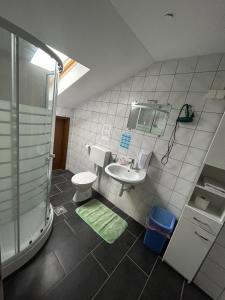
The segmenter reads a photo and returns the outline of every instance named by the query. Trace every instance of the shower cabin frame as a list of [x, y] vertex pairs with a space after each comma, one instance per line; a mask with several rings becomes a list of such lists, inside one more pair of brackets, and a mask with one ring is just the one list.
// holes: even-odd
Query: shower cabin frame
[[[49, 202], [49, 196], [52, 162], [53, 154], [52, 154], [54, 142], [55, 115], [56, 111], [56, 101], [58, 92], [57, 88], [58, 78], [58, 73], [63, 70], [63, 64], [60, 58], [47, 46], [32, 35], [0, 16], [0, 28], [8, 31], [11, 36], [11, 60], [12, 64], [11, 68], [12, 76], [12, 87], [11, 104], [14, 114], [10, 124], [16, 128], [16, 135], [13, 141], [12, 141], [14, 149], [16, 149], [16, 153], [14, 158], [16, 163], [12, 167], [12, 175], [12, 182], [15, 187], [13, 201], [16, 201], [16, 213], [17, 231], [15, 235], [17, 240], [16, 243], [16, 254], [2, 263], [2, 277], [4, 278], [19, 268], [33, 257], [42, 247], [48, 238], [51, 232], [53, 221], [53, 210]], [[18, 69], [19, 63], [19, 56], [18, 47], [20, 38], [42, 50], [56, 61], [55, 68], [55, 72], [53, 92], [52, 114], [51, 129], [51, 134], [50, 149], [48, 167], [47, 169], [48, 175], [46, 207], [45, 220], [45, 226], [37, 239], [23, 250], [20, 249], [20, 199], [19, 191], [20, 187], [18, 179], [19, 177], [19, 106], [19, 73]], [[47, 214], [50, 206], [49, 218], [47, 218]]]

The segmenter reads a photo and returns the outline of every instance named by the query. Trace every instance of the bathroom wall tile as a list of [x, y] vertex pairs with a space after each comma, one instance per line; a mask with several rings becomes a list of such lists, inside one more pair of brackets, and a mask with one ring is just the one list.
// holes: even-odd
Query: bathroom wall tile
[[163, 61], [160, 73], [162, 75], [171, 74], [175, 74], [177, 66], [177, 62], [178, 64], [177, 60], [169, 60], [164, 62]]
[[169, 97], [170, 93], [171, 92], [164, 92], [156, 91], [154, 94], [154, 95], [153, 99], [158, 101], [159, 104], [167, 104], [168, 102]]
[[184, 163], [183, 163], [179, 176], [180, 177], [189, 181], [194, 182], [194, 180], [195, 180], [197, 176], [199, 171], [199, 167], [194, 166], [190, 164]]
[[164, 207], [166, 207], [168, 203], [172, 193], [172, 189], [171, 191], [168, 187], [166, 187], [160, 184], [157, 184], [155, 185], [156, 189], [156, 193], [154, 195], [154, 201], [155, 203], [160, 202], [160, 205]]
[[111, 95], [111, 99], [112, 103], [118, 103], [119, 95], [120, 93], [117, 91], [112, 91]]
[[191, 142], [191, 146], [197, 148], [204, 150], [207, 150], [212, 140], [214, 134], [210, 132], [198, 131], [197, 129], [194, 134], [193, 138]]
[[172, 108], [176, 109], [180, 109], [185, 102], [185, 101], [187, 94], [186, 92], [171, 92], [169, 96], [169, 100], [168, 101], [172, 106]]
[[210, 89], [214, 78], [216, 73], [214, 72], [205, 72], [201, 73], [195, 73], [193, 79], [191, 83], [190, 90], [190, 91], [195, 92], [206, 92]]
[[145, 78], [145, 80], [143, 90], [146, 91], [155, 91], [158, 79], [158, 77], [156, 76], [149, 76]]
[[187, 145], [189, 145], [191, 142], [194, 132], [194, 130], [186, 128], [181, 128], [180, 126], [177, 130], [176, 137], [176, 142], [180, 144]]
[[168, 173], [164, 171], [161, 175], [159, 183], [168, 188], [173, 189], [176, 183], [177, 177], [175, 175]]
[[126, 115], [127, 105], [122, 104], [118, 104], [117, 109], [117, 115], [123, 117], [124, 117], [125, 113]]
[[178, 66], [176, 73], [193, 73], [195, 70], [197, 63], [197, 57], [191, 57], [189, 58], [180, 59], [179, 61]]
[[157, 85], [156, 91], [170, 91], [171, 89], [174, 77], [174, 75], [160, 75], [158, 80]]
[[188, 91], [190, 86], [190, 85], [193, 75], [192, 73], [187, 73], [189, 74], [176, 74], [174, 78], [172, 89], [172, 91]]
[[189, 92], [186, 99], [185, 103], [192, 105], [193, 111], [202, 111], [206, 101], [206, 93], [204, 92]]
[[199, 130], [211, 132], [215, 132], [217, 128], [220, 121], [222, 115], [221, 114], [211, 113], [204, 113], [206, 112], [202, 113], [197, 127], [197, 130]]
[[[116, 205], [123, 205], [124, 210], [138, 221], [144, 223], [146, 213], [153, 204], [162, 204], [179, 217], [186, 198], [193, 185], [185, 173], [189, 164], [194, 171], [199, 168], [214, 133], [196, 129], [202, 110], [206, 113], [221, 113], [224, 108], [224, 100], [220, 102], [206, 99], [206, 93], [214, 78], [215, 72], [202, 72], [195, 75], [194, 70], [198, 61], [195, 56], [177, 61], [156, 62], [146, 69], [131, 77], [109, 90], [83, 103], [73, 113], [72, 143], [68, 150], [71, 158], [68, 165], [70, 170], [77, 172], [93, 169], [93, 164], [89, 161], [84, 148], [84, 144], [97, 144], [108, 147], [119, 157], [136, 157], [142, 149], [147, 152], [153, 151], [147, 178], [145, 183], [125, 195], [122, 204], [118, 194], [121, 185], [108, 177], [106, 184], [104, 177], [99, 187], [100, 192]], [[163, 136], [157, 137], [150, 134], [144, 134], [132, 129], [133, 138], [129, 150], [124, 149], [119, 146], [119, 142], [122, 132], [127, 130], [126, 126], [132, 102], [137, 101], [146, 102], [150, 100], [156, 100], [161, 104], [171, 103], [172, 110]], [[187, 124], [180, 124], [177, 133], [177, 138], [173, 148], [167, 165], [161, 165], [161, 158], [166, 153], [170, 136], [179, 110], [184, 103], [192, 104], [195, 115], [194, 122]], [[105, 123], [112, 125], [111, 135], [106, 141], [102, 135], [102, 129]], [[199, 125], [205, 130], [213, 127], [209, 124], [209, 119], [206, 118], [206, 124], [202, 119]], [[188, 90], [191, 76], [195, 77], [191, 85], [192, 92]], [[219, 74], [216, 82], [221, 82]], [[181, 178], [183, 176], [189, 180]]]
[[163, 169], [163, 164], [162, 166], [161, 161], [162, 155], [155, 152], [153, 152], [152, 155], [150, 162], [150, 165], [160, 169]]
[[119, 116], [116, 116], [115, 119], [115, 128], [122, 129], [123, 128], [124, 118]]
[[171, 152], [170, 157], [175, 159], [178, 160], [183, 161], [186, 155], [188, 148], [187, 146], [182, 145], [175, 143]]
[[153, 151], [154, 145], [155, 147], [156, 139], [156, 138], [149, 136], [143, 136], [143, 138], [141, 148], [145, 150], [151, 152], [149, 151]]
[[218, 69], [220, 61], [221, 61], [222, 55], [220, 54], [213, 54], [211, 55], [206, 55], [199, 57], [198, 63], [197, 65], [196, 72], [214, 71], [216, 71]]
[[136, 77], [133, 79], [132, 88], [131, 90], [134, 91], [142, 91], [143, 89], [145, 78], [143, 77]]
[[118, 99], [119, 103], [126, 104], [128, 103], [129, 99], [129, 92], [125, 91], [121, 91], [119, 97], [119, 101]]
[[171, 158], [169, 158], [168, 163], [165, 165], [163, 169], [167, 172], [176, 176], [178, 176], [180, 172], [182, 166], [182, 162], [179, 161]]
[[206, 154], [206, 151], [190, 147], [188, 150], [187, 154], [185, 158], [185, 162], [193, 165], [196, 166], [200, 167], [201, 166]]
[[225, 286], [225, 269], [215, 263], [211, 260], [207, 258], [206, 259], [201, 268], [201, 272], [205, 273], [205, 274], [211, 281], [216, 283], [216, 284], [222, 288], [224, 288]]
[[161, 68], [162, 64], [161, 62], [156, 62], [152, 64], [147, 70], [146, 76], [153, 75], [159, 75], [160, 73]]
[[154, 152], [156, 152], [160, 154], [164, 154], [163, 155], [166, 153], [167, 149], [168, 142], [160, 139], [159, 138], [156, 142], [154, 150]]
[[168, 204], [168, 208], [167, 206], [168, 209], [176, 218], [178, 220], [181, 214], [182, 210], [176, 207], [169, 203]]
[[162, 170], [159, 169], [152, 166], [150, 166], [148, 170], [148, 175], [151, 180], [158, 182], [160, 181], [160, 178], [162, 174]]
[[220, 71], [218, 72], [217, 72], [214, 80], [212, 85], [212, 89], [214, 89], [223, 90], [225, 87], [225, 71]]
[[146, 103], [148, 103], [148, 101], [154, 99], [154, 96], [155, 92], [145, 91], [141, 93], [141, 96], [140, 101]]
[[169, 204], [170, 204], [181, 210], [182, 210], [187, 200], [187, 197], [184, 196], [176, 192], [173, 192], [170, 199]]
[[190, 182], [181, 178], [178, 178], [175, 186], [174, 190], [184, 196], [188, 197], [190, 192], [191, 192], [193, 184]]
[[117, 104], [115, 103], [110, 103], [109, 106], [108, 110], [108, 114], [110, 114], [115, 115], [117, 111]]
[[219, 100], [215, 99], [207, 99], [203, 110], [206, 112], [223, 113], [225, 109], [225, 100], [223, 99]]
[[140, 101], [142, 92], [136, 92], [132, 91], [131, 93], [130, 91], [129, 102], [129, 103], [136, 102]]
[[121, 91], [130, 91], [132, 86], [133, 78], [129, 78], [129, 79], [122, 82], [121, 85]]

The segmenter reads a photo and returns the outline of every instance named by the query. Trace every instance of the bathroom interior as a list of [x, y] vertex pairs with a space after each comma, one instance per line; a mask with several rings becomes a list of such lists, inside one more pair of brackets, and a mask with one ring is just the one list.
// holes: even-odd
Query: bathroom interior
[[225, 64], [225, 0], [157, 0], [97, 0], [35, 1], [31, 0], [9, 1], [2, 0], [0, 4], [0, 252], [0, 300], [40, 299], [81, 300], [98, 299], [205, 300], [210, 299], [225, 300]]

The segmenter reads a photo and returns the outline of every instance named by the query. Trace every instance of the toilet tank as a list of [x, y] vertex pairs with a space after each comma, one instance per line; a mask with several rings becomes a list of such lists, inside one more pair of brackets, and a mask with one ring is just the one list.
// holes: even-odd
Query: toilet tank
[[111, 152], [107, 149], [99, 146], [92, 146], [91, 149], [90, 156], [90, 160], [100, 167], [104, 167], [108, 164]]

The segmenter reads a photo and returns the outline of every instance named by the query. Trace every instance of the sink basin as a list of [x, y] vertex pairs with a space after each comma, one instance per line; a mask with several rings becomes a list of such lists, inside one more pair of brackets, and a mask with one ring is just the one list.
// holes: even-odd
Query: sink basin
[[137, 184], [143, 182], [146, 176], [146, 171], [144, 170], [138, 170], [130, 169], [130, 167], [118, 164], [119, 163], [112, 163], [105, 167], [105, 172], [113, 178], [118, 181], [122, 183], [133, 184]]

